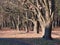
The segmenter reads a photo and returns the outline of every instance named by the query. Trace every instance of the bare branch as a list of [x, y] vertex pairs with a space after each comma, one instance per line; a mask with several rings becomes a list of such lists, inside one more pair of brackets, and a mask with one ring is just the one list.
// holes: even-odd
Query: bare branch
[[46, 22], [45, 21], [45, 20], [42, 15], [39, 9], [39, 5], [37, 0], [37, 7], [29, 1], [29, 4], [30, 2], [32, 6], [37, 9], [39, 18], [41, 17], [42, 21]]
[[45, 4], [44, 4], [43, 0], [39, 0], [43, 7], [45, 8]]
[[47, 1], [45, 0], [43, 0], [45, 5], [45, 9], [46, 13], [45, 12], [46, 17], [45, 15], [46, 20], [49, 20], [50, 15], [49, 17], [50, 14]]

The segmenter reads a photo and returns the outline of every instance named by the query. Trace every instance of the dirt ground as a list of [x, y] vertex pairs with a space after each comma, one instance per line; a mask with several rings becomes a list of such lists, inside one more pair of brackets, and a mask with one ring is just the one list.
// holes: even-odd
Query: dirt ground
[[[27, 31], [17, 31], [12, 29], [6, 28], [4, 29], [2, 29], [2, 32], [0, 29], [0, 38], [37, 38], [42, 37], [42, 33], [41, 30], [39, 34], [32, 33], [34, 32], [32, 31], [31, 31], [28, 33], [25, 32]], [[58, 28], [54, 28], [52, 32], [52, 37], [55, 38], [59, 38], [60, 40], [60, 27], [56, 27]]]

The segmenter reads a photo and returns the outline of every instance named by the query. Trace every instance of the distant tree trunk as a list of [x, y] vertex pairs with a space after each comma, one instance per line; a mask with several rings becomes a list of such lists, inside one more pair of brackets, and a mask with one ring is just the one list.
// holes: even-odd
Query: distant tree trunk
[[28, 22], [27, 20], [25, 27], [26, 32], [28, 33], [29, 32], [28, 25], [29, 27]]
[[18, 20], [17, 29], [19, 32], [19, 14], [17, 20]]
[[19, 25], [17, 25], [17, 29], [19, 32]]
[[25, 27], [26, 32], [28, 33], [29, 31], [27, 25]]
[[7, 24], [5, 20], [4, 23], [4, 27], [7, 27]]
[[60, 18], [58, 21], [58, 25], [60, 28]]
[[39, 21], [37, 21], [37, 33], [39, 33], [39, 25], [40, 27]]
[[34, 24], [34, 33], [37, 33], [37, 21], [35, 21]]
[[0, 31], [1, 29], [1, 23], [0, 25]]

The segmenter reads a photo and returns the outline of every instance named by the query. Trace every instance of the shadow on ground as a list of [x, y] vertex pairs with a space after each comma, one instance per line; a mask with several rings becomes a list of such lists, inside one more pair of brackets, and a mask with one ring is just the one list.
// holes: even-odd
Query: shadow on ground
[[14, 38], [0, 38], [0, 45], [34, 45], [32, 44], [31, 44], [22, 40]]
[[60, 45], [60, 39], [47, 40], [40, 38], [0, 38], [0, 45]]

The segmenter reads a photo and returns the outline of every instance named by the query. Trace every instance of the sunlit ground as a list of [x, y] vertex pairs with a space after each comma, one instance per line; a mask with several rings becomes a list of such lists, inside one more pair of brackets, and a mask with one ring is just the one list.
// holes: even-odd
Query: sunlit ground
[[0, 45], [60, 45], [60, 27], [53, 29], [52, 34], [52, 36], [53, 40], [47, 40], [40, 38], [42, 37], [42, 33], [41, 30], [39, 34], [36, 34], [32, 32], [34, 31], [30, 31], [29, 33], [26, 33], [26, 31], [18, 31], [10, 29], [4, 29], [1, 31], [0, 32]]
[[[34, 33], [34, 31], [30, 31], [29, 33], [25, 33], [27, 32], [23, 30], [24, 31], [19, 31], [11, 29], [7, 28], [9, 29], [2, 29], [2, 32], [0, 29], [0, 38], [37, 38], [42, 37], [42, 33], [41, 30], [39, 34]], [[55, 38], [60, 38], [60, 27], [58, 28], [56, 28], [52, 30], [52, 37]]]

